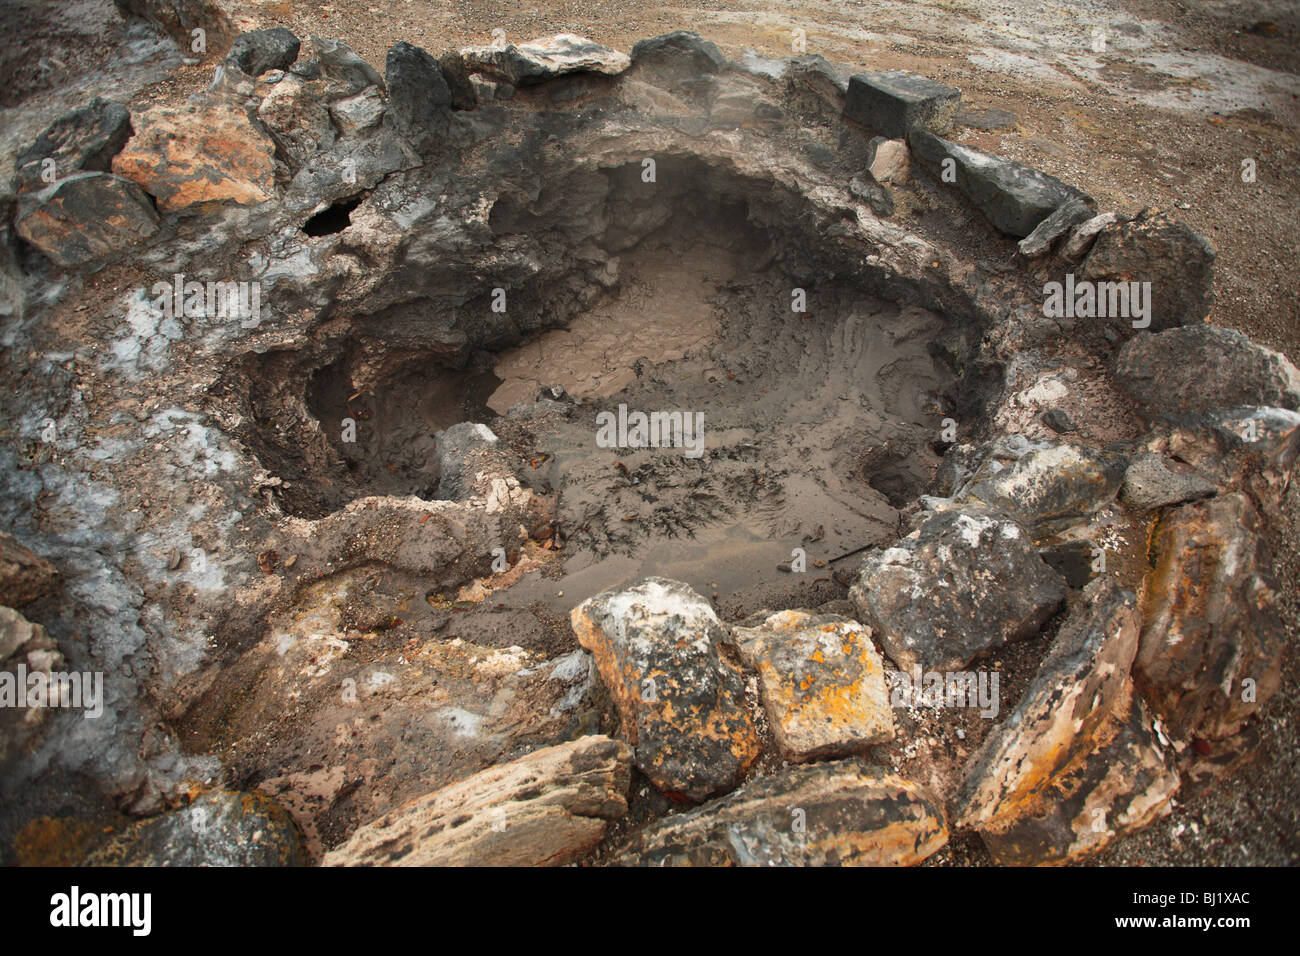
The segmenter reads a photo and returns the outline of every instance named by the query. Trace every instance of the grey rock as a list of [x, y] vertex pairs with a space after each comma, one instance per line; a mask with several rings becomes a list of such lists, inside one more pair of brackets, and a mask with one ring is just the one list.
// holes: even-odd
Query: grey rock
[[630, 589], [603, 592], [574, 608], [570, 618], [581, 645], [592, 653], [622, 719], [621, 734], [634, 749], [636, 765], [661, 792], [697, 801], [734, 788], [760, 752], [759, 738], [745, 706], [742, 673], [721, 655], [719, 647], [727, 635], [710, 604], [686, 585], [662, 578], [648, 578]]
[[1044, 410], [1041, 416], [1044, 423], [1055, 432], [1062, 434], [1076, 430], [1076, 426], [1066, 411], [1058, 408]]
[[632, 48], [631, 61], [640, 70], [680, 77], [721, 72], [726, 68], [727, 60], [714, 43], [704, 39], [697, 33], [679, 30], [638, 41]]
[[1075, 199], [1088, 200], [1082, 192], [1041, 171], [998, 157], [979, 149], [954, 143], [919, 127], [910, 134], [908, 140], [914, 155], [938, 176], [942, 176], [945, 159], [952, 159], [956, 186], [985, 216], [996, 229], [1013, 237], [1025, 237], [1058, 208]]
[[339, 40], [312, 36], [310, 40], [314, 55], [324, 76], [338, 82], [342, 88], [338, 95], [350, 96], [372, 85], [383, 88], [383, 80], [376, 70], [349, 46]]
[[867, 555], [849, 595], [878, 641], [897, 664], [907, 670], [918, 664], [925, 670], [958, 670], [979, 654], [1011, 641], [1033, 636], [1062, 603], [1068, 591], [1060, 577], [1043, 562], [1031, 545], [1026, 531], [1007, 515], [953, 509], [933, 514], [897, 546]]
[[631, 769], [630, 752], [624, 744], [604, 736], [590, 736], [540, 749], [515, 760], [500, 764], [407, 803], [358, 829], [345, 843], [326, 855], [325, 866], [559, 866], [580, 860], [602, 840], [610, 823], [626, 814]]
[[850, 180], [849, 187], [851, 193], [868, 204], [876, 215], [882, 218], [887, 218], [892, 215], [895, 209], [895, 204], [892, 193], [888, 188], [868, 178], [854, 177]]
[[460, 50], [460, 56], [469, 73], [481, 73], [493, 80], [516, 87], [539, 83], [560, 76], [576, 73], [598, 73], [615, 76], [628, 68], [630, 60], [627, 55], [580, 36], [569, 34], [559, 34], [518, 45], [509, 45], [501, 49], [490, 46], [472, 47]]
[[389, 107], [396, 129], [419, 147], [441, 140], [446, 136], [452, 102], [452, 92], [440, 63], [421, 48], [400, 41], [387, 52], [385, 76], [389, 94]]
[[1053, 212], [1035, 227], [1033, 231], [1018, 243], [1018, 251], [1027, 258], [1034, 258], [1048, 253], [1059, 238], [1076, 225], [1092, 218], [1095, 210], [1090, 202], [1080, 198], [1076, 198], [1068, 201]]
[[20, 199], [14, 229], [25, 240], [35, 246], [59, 266], [74, 267], [117, 253], [149, 237], [158, 230], [159, 217], [148, 197], [135, 182], [105, 172], [81, 172], [68, 177], [38, 192], [26, 194]]
[[146, 21], [168, 35], [188, 53], [193, 39], [192, 30], [204, 29], [209, 52], [233, 40], [238, 32], [217, 0], [113, 0], [123, 18], [129, 21], [137, 19]]
[[1096, 215], [1074, 227], [1061, 250], [1062, 257], [1071, 262], [1078, 262], [1090, 250], [1098, 234], [1119, 221], [1119, 217], [1113, 211]]
[[437, 59], [451, 97], [450, 102], [452, 109], [465, 111], [477, 109], [478, 97], [469, 72], [458, 51], [448, 51]]
[[850, 761], [799, 766], [750, 781], [732, 795], [687, 812], [666, 817], [639, 833], [613, 861], [616, 865], [671, 866], [901, 866], [917, 864], [942, 848], [948, 840], [946, 819], [939, 801], [924, 788], [882, 769]]
[[1132, 398], [1147, 417], [1173, 417], [1241, 406], [1271, 406], [1293, 410], [1300, 409], [1300, 371], [1282, 354], [1258, 345], [1237, 331], [1201, 323], [1155, 333], [1135, 335], [1118, 351], [1113, 377], [1118, 388]]
[[1093, 282], [1138, 280], [1151, 283], [1151, 311], [1149, 331], [1157, 331], [1200, 322], [1209, 315], [1213, 301], [1213, 265], [1216, 253], [1207, 240], [1158, 210], [1144, 210], [1131, 220], [1114, 222], [1100, 229], [1083, 264], [1080, 276]]
[[300, 39], [284, 26], [239, 34], [227, 54], [226, 62], [233, 65], [248, 76], [257, 77], [270, 70], [288, 70], [298, 57], [301, 45]]
[[984, 451], [983, 460], [970, 479], [953, 495], [958, 502], [978, 502], [1016, 516], [1037, 536], [1050, 531], [1059, 531], [1098, 511], [1114, 500], [1124, 477], [1127, 461], [1119, 455], [1072, 444], [1043, 441], [1024, 442], [1001, 439], [990, 444]]
[[1012, 112], [1006, 110], [994, 108], [985, 109], [967, 109], [959, 110], [953, 117], [954, 124], [970, 128], [982, 130], [1001, 130], [1014, 128], [1018, 122], [1018, 117]]
[[904, 138], [915, 129], [929, 130], [936, 133], [945, 133], [950, 130], [953, 116], [960, 105], [961, 92], [917, 74], [899, 70], [890, 70], [876, 73], [853, 75], [849, 81], [844, 109], [845, 117], [892, 139]]
[[85, 863], [91, 866], [307, 866], [310, 861], [299, 830], [287, 812], [268, 797], [256, 792], [210, 791], [197, 797], [189, 806], [132, 825], [92, 853]]
[[1213, 496], [1217, 491], [1217, 486], [1193, 472], [1176, 470], [1170, 460], [1157, 455], [1148, 454], [1140, 457], [1131, 463], [1125, 475], [1120, 497], [1128, 505], [1139, 510], [1145, 511]]
[[45, 173], [49, 168], [56, 180], [81, 171], [109, 172], [111, 159], [122, 149], [132, 132], [129, 110], [122, 105], [96, 97], [91, 103], [58, 119], [31, 144], [19, 152], [15, 159], [19, 192], [43, 189], [54, 180], [47, 181]]

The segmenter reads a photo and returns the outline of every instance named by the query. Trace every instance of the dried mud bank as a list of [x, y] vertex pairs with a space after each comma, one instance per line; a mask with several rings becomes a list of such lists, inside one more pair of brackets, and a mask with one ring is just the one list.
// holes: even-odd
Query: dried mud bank
[[[139, 113], [99, 100], [62, 119], [17, 155], [4, 237], [4, 384], [14, 415], [1, 444], [5, 668], [103, 675], [102, 716], [55, 708], [3, 708], [4, 851], [10, 860], [388, 863], [915, 864], [973, 832], [993, 860], [1023, 864], [1077, 861], [1169, 811], [1174, 794], [1235, 770], [1250, 754], [1256, 711], [1279, 689], [1283, 635], [1262, 527], [1278, 513], [1300, 443], [1300, 374], [1285, 358], [1206, 322], [1213, 250], [1157, 209], [1128, 220], [1100, 210], [1079, 187], [945, 139], [961, 93], [909, 73], [844, 76], [819, 56], [734, 64], [693, 33], [651, 38], [625, 54], [570, 36], [434, 56], [399, 43], [381, 73], [342, 44], [274, 29], [235, 38], [206, 93]], [[978, 259], [951, 252], [953, 231], [986, 237]], [[638, 431], [637, 413], [657, 413], [658, 443]]]

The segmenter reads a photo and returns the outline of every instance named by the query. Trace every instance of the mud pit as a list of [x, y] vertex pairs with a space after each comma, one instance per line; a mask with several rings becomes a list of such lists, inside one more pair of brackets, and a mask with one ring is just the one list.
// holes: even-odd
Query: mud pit
[[[639, 831], [739, 812], [788, 863], [854, 856], [916, 863], [954, 835], [955, 861], [1072, 861], [1170, 811], [1174, 791], [1237, 768], [1258, 706], [1207, 690], [1258, 677], [1261, 702], [1278, 689], [1276, 589], [1255, 530], [1276, 511], [1300, 445], [1300, 375], [1281, 357], [1206, 323], [1213, 249], [1163, 212], [1109, 216], [1077, 188], [937, 136], [960, 93], [916, 78], [844, 78], [820, 56], [732, 64], [702, 38], [677, 33], [646, 42], [633, 57], [580, 42], [581, 69], [507, 84], [495, 51], [452, 53], [448, 66], [396, 47], [385, 89], [331, 40], [265, 74], [221, 73], [187, 118], [136, 117], [182, 159], [214, 127], [247, 148], [215, 163], [217, 195], [170, 211], [105, 274], [54, 265], [86, 253], [43, 217], [15, 252], [32, 271], [4, 360], [35, 356], [12, 377], [23, 444], [0, 447], [17, 479], [0, 503], [17, 535], [66, 549], [67, 592], [32, 611], [75, 662], [111, 670], [108, 722], [25, 738], [5, 785], [25, 802], [4, 821], [6, 837], [67, 787], [94, 809], [173, 819], [197, 789], [258, 790], [289, 809], [314, 862], [403, 805], [551, 747], [577, 744], [587, 767], [613, 765], [608, 822], [580, 827], [603, 844], [518, 844], [541, 860], [653, 860], [674, 852]], [[795, 788], [835, 808], [844, 786], [872, 801], [904, 793], [925, 831], [893, 848], [872, 823], [827, 816], [818, 849], [763, 828]], [[969, 667], [1006, 678], [996, 707], [915, 706], [887, 697], [882, 670], [924, 666], [931, 675]], [[179, 277], [258, 282], [267, 310], [250, 324], [202, 308], [155, 314], [148, 291]], [[1150, 279], [1146, 316], [1058, 314], [1044, 307], [1045, 284], [1077, 273], [1094, 281]], [[644, 414], [704, 424], [672, 448], [608, 440], [607, 421]], [[121, 159], [156, 197], [181, 197], [132, 137]], [[934, 113], [889, 112], [894, 82], [922, 86]], [[660, 699], [631, 692], [643, 671], [666, 677]], [[862, 777], [854, 761], [865, 754], [899, 778]], [[456, 84], [454, 107], [423, 95], [438, 82]], [[813, 716], [786, 727], [782, 694]], [[78, 282], [97, 293], [94, 310], [64, 293]], [[807, 687], [832, 686], [821, 717]], [[960, 161], [965, 179], [942, 179], [942, 160]], [[823, 644], [847, 670], [820, 672]], [[1079, 722], [1060, 699], [1095, 702]], [[702, 801], [699, 817], [671, 813], [682, 800]], [[885, 100], [847, 96], [877, 82]], [[563, 63], [577, 41], [554, 38]]]

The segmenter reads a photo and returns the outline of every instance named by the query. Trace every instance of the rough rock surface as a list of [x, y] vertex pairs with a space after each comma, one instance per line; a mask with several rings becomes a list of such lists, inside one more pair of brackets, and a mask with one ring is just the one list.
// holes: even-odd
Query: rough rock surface
[[1067, 201], [1036, 226], [1032, 232], [1018, 243], [1018, 249], [1021, 254], [1029, 258], [1038, 257], [1049, 252], [1058, 239], [1077, 225], [1087, 221], [1093, 217], [1095, 209], [1091, 203], [1081, 198], [1075, 198]]
[[867, 555], [849, 595], [889, 656], [904, 670], [919, 664], [925, 670], [958, 670], [979, 654], [1010, 641], [1033, 636], [1064, 600], [1067, 591], [1061, 578], [1041, 561], [1024, 529], [1010, 516], [978, 511], [947, 510], [932, 515], [894, 547]]
[[744, 663], [758, 672], [762, 698], [773, 737], [782, 757], [795, 762], [847, 755], [890, 740], [895, 733], [883, 663], [870, 640], [870, 630], [850, 619], [790, 610], [771, 615], [758, 627], [733, 630]]
[[609, 823], [626, 814], [632, 754], [624, 744], [604, 736], [588, 736], [566, 743], [544, 748], [520, 758], [488, 768], [468, 778], [414, 800], [359, 828], [345, 843], [327, 854], [323, 861], [327, 866], [560, 866], [581, 858], [602, 840]]
[[470, 73], [481, 73], [493, 80], [517, 87], [537, 83], [563, 75], [575, 73], [597, 73], [614, 76], [627, 69], [631, 61], [628, 55], [596, 43], [586, 38], [570, 34], [561, 34], [516, 45], [512, 44], [500, 49], [490, 46], [464, 48], [460, 52], [461, 59]]
[[1018, 435], [992, 442], [977, 470], [954, 496], [959, 502], [977, 502], [1015, 516], [1037, 537], [1047, 531], [1057, 531], [1092, 514], [1113, 501], [1123, 479], [1127, 462], [1121, 456], [1072, 444], [1024, 440]]
[[310, 40], [313, 54], [318, 62], [322, 75], [338, 82], [341, 86], [340, 96], [354, 95], [369, 86], [383, 87], [383, 79], [373, 67], [344, 42], [335, 39], [312, 36]]
[[1278, 690], [1281, 681], [1280, 660], [1287, 641], [1280, 613], [1277, 583], [1269, 576], [1267, 553], [1259, 536], [1260, 520], [1248, 497], [1235, 492], [1167, 512], [1155, 529], [1152, 546], [1156, 560], [1144, 583], [1144, 625], [1134, 674], [1144, 695], [1163, 719], [1170, 733], [1181, 741], [1224, 738], [1237, 733], [1242, 723]]
[[971, 147], [946, 140], [925, 129], [917, 128], [908, 137], [913, 154], [943, 182], [945, 160], [950, 160], [955, 179], [953, 183], [999, 231], [1018, 238], [1029, 236], [1035, 228], [1060, 207], [1072, 200], [1087, 200], [1086, 196], [1078, 190], [1043, 172]]
[[[978, 830], [999, 862], [1017, 864], [1068, 861], [1093, 851], [1115, 836], [1145, 823], [1177, 786], [1177, 777], [1166, 770], [1150, 728], [1132, 704], [1132, 682], [1128, 674], [1138, 646], [1140, 621], [1136, 597], [1105, 578], [1088, 585], [1016, 708], [969, 760], [966, 779], [952, 802], [957, 823]], [[1142, 785], [1134, 788], [1116, 782], [1132, 783], [1139, 777]]]
[[25, 194], [20, 200], [15, 222], [15, 232], [61, 266], [78, 266], [99, 260], [134, 246], [158, 231], [159, 218], [148, 198], [138, 185], [128, 179], [102, 172], [80, 172], [67, 177], [37, 192]]
[[1137, 402], [1150, 417], [1172, 417], [1238, 406], [1274, 406], [1294, 410], [1300, 409], [1300, 372], [1284, 355], [1256, 344], [1239, 332], [1208, 324], [1198, 323], [1153, 334], [1137, 335], [1124, 344], [1116, 357], [1114, 376], [1117, 386]]
[[30, 145], [19, 152], [15, 160], [19, 191], [41, 190], [55, 180], [82, 171], [108, 172], [112, 158], [127, 141], [132, 131], [129, 110], [120, 104], [96, 97], [87, 105], [59, 118]]
[[234, 42], [225, 60], [249, 76], [256, 77], [270, 70], [288, 70], [297, 58], [301, 47], [301, 41], [288, 28], [277, 27], [240, 34]]
[[385, 78], [389, 94], [389, 110], [397, 130], [419, 147], [446, 135], [453, 95], [440, 63], [422, 49], [401, 41], [387, 52]]
[[252, 124], [243, 110], [224, 104], [188, 104], [177, 107], [158, 106], [134, 117], [135, 133], [113, 161], [113, 172], [135, 182], [157, 199], [161, 211], [172, 211], [200, 204], [230, 201], [240, 204], [262, 203], [274, 196], [275, 184], [272, 140], [259, 128]]
[[[1138, 281], [1151, 283], [1151, 310], [1149, 331], [1158, 331], [1201, 322], [1209, 315], [1213, 301], [1212, 270], [1216, 252], [1207, 240], [1159, 210], [1144, 210], [1131, 220], [1096, 223], [1096, 237], [1081, 270], [1082, 278], [1093, 281]], [[1081, 242], [1087, 233], [1081, 228]]]
[[0, 605], [20, 609], [40, 599], [56, 593], [60, 587], [61, 575], [57, 568], [50, 562], [36, 554], [6, 534], [0, 532]]
[[662, 73], [681, 75], [717, 73], [725, 69], [727, 61], [716, 45], [695, 33], [686, 31], [675, 31], [639, 41], [633, 46], [630, 59], [642, 72], [649, 70]]
[[903, 183], [907, 182], [910, 166], [910, 155], [905, 141], [898, 139], [894, 140], [877, 138], [868, 146], [873, 149], [871, 159], [868, 164], [868, 170], [875, 181], [879, 183]]
[[628, 590], [603, 592], [573, 609], [571, 622], [582, 646], [591, 651], [622, 718], [622, 734], [634, 748], [636, 765], [660, 791], [698, 801], [733, 788], [759, 754], [758, 735], [744, 704], [742, 674], [719, 654], [719, 644], [727, 637], [710, 604], [684, 584], [660, 578], [649, 578]]
[[752, 780], [731, 795], [692, 810], [667, 817], [638, 834], [613, 862], [617, 863], [658, 866], [909, 866], [920, 862], [947, 844], [948, 832], [943, 807], [924, 788], [878, 768], [852, 761], [804, 765]]
[[123, 19], [142, 19], [148, 21], [168, 35], [188, 52], [193, 48], [193, 31], [198, 28], [205, 31], [205, 43], [209, 51], [232, 41], [238, 32], [217, 0], [113, 0]]
[[192, 866], [219, 867], [308, 865], [309, 861], [299, 830], [285, 809], [261, 793], [226, 791], [209, 791], [195, 798], [188, 806], [132, 825], [109, 838], [85, 860], [87, 866]]
[[853, 75], [849, 81], [844, 109], [846, 117], [891, 139], [901, 139], [917, 128], [945, 135], [950, 131], [953, 117], [960, 105], [961, 95], [960, 91], [917, 74], [899, 70], [891, 70], [876, 73]]
[[1131, 507], [1145, 511], [1213, 496], [1217, 491], [1217, 486], [1184, 466], [1179, 466], [1171, 460], [1157, 455], [1145, 454], [1134, 460], [1127, 469], [1120, 494], [1121, 500]]

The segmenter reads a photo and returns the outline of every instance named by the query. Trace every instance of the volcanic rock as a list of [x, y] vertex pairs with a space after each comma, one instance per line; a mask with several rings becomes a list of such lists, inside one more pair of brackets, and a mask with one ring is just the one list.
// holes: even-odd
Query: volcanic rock
[[220, 5], [214, 0], [113, 0], [124, 20], [143, 19], [169, 35], [185, 52], [193, 50], [194, 30], [201, 29], [205, 32], [205, 46], [211, 51], [231, 42], [238, 32]]
[[630, 60], [642, 72], [650, 72], [656, 76], [680, 78], [721, 72], [727, 67], [727, 61], [716, 45], [693, 32], [679, 30], [638, 41], [632, 48]]
[[1035, 227], [1033, 231], [1018, 243], [1018, 252], [1028, 258], [1034, 258], [1048, 253], [1058, 239], [1076, 225], [1087, 221], [1093, 217], [1095, 210], [1091, 203], [1081, 198], [1076, 198], [1068, 201], [1059, 207]]
[[1120, 497], [1128, 505], [1142, 511], [1150, 510], [1209, 497], [1217, 493], [1217, 486], [1192, 471], [1176, 470], [1175, 463], [1158, 455], [1146, 454], [1134, 460], [1125, 474]]
[[1152, 549], [1156, 560], [1144, 583], [1144, 624], [1134, 672], [1138, 685], [1174, 737], [1186, 742], [1194, 737], [1216, 739], [1235, 735], [1242, 723], [1280, 688], [1282, 656], [1287, 634], [1281, 618], [1277, 582], [1266, 572], [1269, 563], [1258, 513], [1244, 494], [1230, 493], [1166, 513], [1154, 531]]
[[112, 157], [119, 152], [132, 133], [130, 112], [122, 105], [96, 97], [88, 105], [59, 118], [31, 144], [18, 153], [15, 161], [19, 192], [40, 190], [56, 180], [81, 171], [109, 172]]
[[996, 229], [1013, 237], [1025, 237], [1060, 207], [1073, 200], [1090, 201], [1084, 194], [1048, 174], [975, 148], [958, 144], [942, 138], [923, 128], [916, 128], [909, 134], [908, 140], [914, 155], [943, 181], [945, 160], [951, 159], [955, 178], [954, 184], [984, 215]]
[[1006, 515], [954, 509], [934, 513], [896, 546], [867, 555], [849, 595], [889, 656], [904, 670], [919, 664], [925, 670], [959, 670], [975, 656], [1010, 641], [1033, 636], [1064, 600], [1067, 592], [1063, 580], [1040, 559], [1023, 527]]
[[69, 267], [83, 265], [121, 251], [149, 237], [158, 230], [159, 218], [147, 196], [135, 183], [121, 177], [101, 172], [82, 172], [73, 174], [37, 192], [25, 194], [20, 200], [15, 220], [15, 232], [60, 266]]
[[490, 46], [464, 48], [460, 52], [461, 59], [469, 73], [481, 73], [493, 80], [517, 87], [537, 83], [571, 73], [598, 73], [615, 76], [627, 69], [631, 61], [626, 54], [600, 45], [586, 38], [570, 34], [559, 34], [518, 45], [512, 44], [500, 49]]
[[[401, 41], [392, 47], [387, 53], [385, 75], [389, 93], [389, 109], [397, 130], [418, 146], [446, 135], [453, 95], [444, 70], [434, 58], [420, 48]], [[460, 101], [465, 102], [465, 94], [462, 88]], [[473, 95], [466, 76], [466, 86]]]
[[300, 50], [301, 42], [291, 31], [283, 26], [240, 34], [233, 43], [226, 59], [226, 63], [232, 65], [249, 76], [256, 77], [270, 70], [288, 70], [297, 58]]
[[356, 830], [346, 843], [327, 854], [323, 862], [328, 866], [560, 866], [583, 857], [603, 839], [609, 823], [626, 814], [632, 755], [626, 745], [604, 736], [588, 736], [566, 743], [540, 749], [520, 758], [493, 766], [463, 780], [413, 800]]
[[135, 823], [110, 838], [84, 861], [87, 866], [183, 866], [226, 867], [255, 866], [302, 866], [310, 863], [300, 832], [286, 810], [264, 795], [254, 792], [210, 791], [197, 797], [186, 807]]
[[756, 628], [737, 628], [732, 632], [744, 663], [758, 672], [762, 699], [776, 745], [784, 758], [795, 762], [847, 755], [890, 740], [895, 732], [882, 660], [870, 640], [870, 630], [847, 618], [790, 610], [773, 614]]
[[641, 831], [613, 862], [649, 866], [907, 866], [921, 862], [947, 844], [948, 832], [944, 813], [938, 801], [922, 787], [877, 767], [851, 761], [803, 765], [752, 780], [731, 795], [692, 810], [667, 817]]
[[951, 129], [952, 119], [960, 105], [961, 97], [960, 91], [917, 74], [899, 70], [891, 70], [875, 73], [853, 75], [849, 80], [844, 110], [846, 117], [890, 139], [900, 139], [917, 129], [946, 134]]
[[1131, 220], [1102, 224], [1081, 269], [1081, 277], [1094, 282], [1117, 281], [1151, 282], [1150, 325], [1147, 331], [1158, 331], [1200, 323], [1210, 312], [1213, 300], [1212, 276], [1215, 251], [1207, 240], [1158, 210], [1144, 210]]
[[231, 202], [243, 205], [265, 202], [273, 197], [275, 189], [273, 155], [275, 146], [266, 133], [252, 123], [242, 109], [223, 104], [214, 105], [190, 104], [174, 107], [156, 107], [135, 117], [136, 132], [113, 161], [114, 172], [137, 183], [158, 200], [160, 210], [168, 212], [204, 203]]
[[636, 765], [662, 792], [698, 801], [733, 788], [759, 753], [758, 735], [744, 704], [743, 675], [718, 652], [727, 635], [710, 604], [684, 584], [661, 578], [649, 578], [629, 590], [604, 592], [575, 607], [570, 618], [581, 645], [593, 653], [600, 673], [621, 715], [623, 736], [634, 748]]
[[1117, 387], [1134, 399], [1149, 418], [1178, 416], [1240, 406], [1274, 406], [1294, 410], [1300, 409], [1300, 371], [1282, 354], [1256, 344], [1240, 332], [1202, 323], [1151, 334], [1136, 335], [1119, 350], [1113, 374]]

